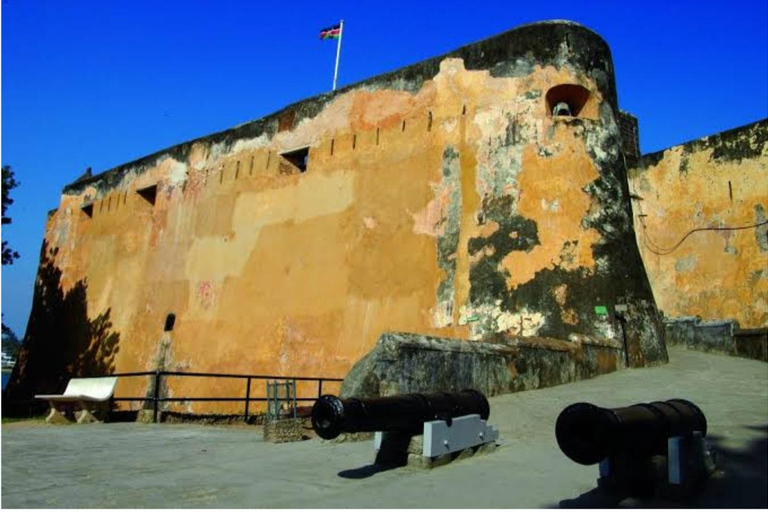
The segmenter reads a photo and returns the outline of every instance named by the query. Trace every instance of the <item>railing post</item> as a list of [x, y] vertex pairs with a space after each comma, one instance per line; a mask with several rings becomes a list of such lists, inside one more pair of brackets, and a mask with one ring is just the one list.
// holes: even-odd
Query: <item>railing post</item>
[[286, 394], [285, 395], [285, 403], [287, 407], [290, 407], [291, 402], [290, 393], [290, 388], [291, 382], [288, 380], [286, 380], [285, 383]]
[[322, 395], [322, 391], [323, 381], [322, 379], [318, 379], [318, 397], [319, 399]]
[[294, 378], [292, 382], [293, 402], [293, 418], [296, 419], [297, 415], [297, 396], [296, 383], [296, 379]]
[[274, 380], [271, 385], [272, 385], [272, 396], [273, 400], [272, 403], [271, 418], [274, 420], [278, 419], [277, 415], [277, 411], [279, 406], [280, 393], [279, 384], [279, 380]]
[[267, 378], [266, 383], [267, 407], [266, 410], [267, 417], [266, 420], [269, 421], [271, 416], [271, 410], [270, 389], [270, 382]]
[[155, 376], [153, 404], [153, 423], [158, 423], [159, 409], [159, 399], [160, 389], [161, 371], [156, 369]]
[[251, 381], [251, 377], [248, 377], [247, 380], [246, 394], [244, 419], [246, 423], [248, 423], [249, 407], [250, 395]]

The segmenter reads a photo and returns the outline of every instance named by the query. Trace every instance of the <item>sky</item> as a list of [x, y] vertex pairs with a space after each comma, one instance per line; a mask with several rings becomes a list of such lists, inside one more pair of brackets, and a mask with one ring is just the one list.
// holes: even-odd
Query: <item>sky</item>
[[22, 255], [13, 265], [2, 267], [2, 320], [21, 337], [26, 329], [47, 212], [58, 206], [62, 188], [91, 167], [95, 174], [176, 144], [263, 117], [289, 104], [331, 90], [336, 41], [319, 41], [319, 30], [345, 19], [339, 78], [340, 87], [429, 58], [527, 23], [549, 19], [569, 19], [587, 26], [602, 36], [612, 49], [620, 107], [639, 118], [641, 152], [652, 152], [768, 117], [768, 3], [764, 0], [698, 1], [595, 1], [551, 0], [540, 2], [487, 1], [295, 1], [288, 2], [211, 0], [205, 1], [1, 0], [1, 165], [11, 165], [21, 186], [10, 193], [15, 202], [8, 211], [14, 222], [2, 227], [2, 238]]

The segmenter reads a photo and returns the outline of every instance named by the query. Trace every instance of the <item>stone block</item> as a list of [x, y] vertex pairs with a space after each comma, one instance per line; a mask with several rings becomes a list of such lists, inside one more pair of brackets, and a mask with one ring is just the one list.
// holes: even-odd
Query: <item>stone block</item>
[[[479, 455], [490, 453], [496, 450], [497, 446], [496, 442], [491, 442], [469, 448], [464, 449], [457, 452], [445, 454], [434, 457], [423, 456], [420, 450], [416, 453], [409, 448], [409, 452], [407, 458], [407, 466], [412, 469], [433, 469], [447, 464], [452, 462], [467, 459]], [[423, 436], [415, 436], [414, 438], [419, 437]]]
[[301, 441], [309, 437], [304, 435], [303, 420], [300, 418], [289, 418], [291, 419], [270, 420], [264, 424], [264, 440], [270, 442], [277, 443]]
[[337, 437], [333, 439], [329, 440], [324, 440], [321, 442], [328, 443], [334, 443], [356, 442], [369, 441], [374, 438], [374, 432], [357, 432], [355, 433], [342, 433]]

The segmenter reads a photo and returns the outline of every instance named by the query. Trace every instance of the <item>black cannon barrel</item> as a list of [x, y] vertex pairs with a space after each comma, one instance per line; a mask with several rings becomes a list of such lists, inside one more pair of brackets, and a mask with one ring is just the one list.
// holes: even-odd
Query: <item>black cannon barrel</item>
[[412, 394], [370, 398], [341, 398], [331, 395], [321, 396], [315, 403], [312, 410], [312, 425], [316, 433], [324, 439], [333, 439], [342, 433], [361, 432], [408, 432], [417, 433], [422, 431], [424, 422], [435, 420], [448, 420], [465, 415], [476, 414], [487, 420], [490, 413], [490, 407], [486, 398], [481, 392], [474, 390], [464, 390], [459, 392], [426, 394]]
[[560, 414], [556, 423], [556, 436], [559, 447], [568, 457], [580, 464], [589, 465], [597, 463], [609, 456], [619, 454], [642, 456], [666, 454], [667, 441], [670, 437], [691, 435], [694, 431], [700, 431], [705, 437], [707, 429], [706, 418], [700, 408], [691, 402], [683, 399], [673, 399], [662, 402], [642, 403], [628, 407], [611, 409], [598, 407], [588, 403], [576, 403], [565, 408]]

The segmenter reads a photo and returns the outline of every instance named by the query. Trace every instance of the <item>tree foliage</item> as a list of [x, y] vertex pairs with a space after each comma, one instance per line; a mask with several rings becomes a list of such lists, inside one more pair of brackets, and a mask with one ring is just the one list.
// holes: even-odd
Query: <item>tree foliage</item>
[[[14, 202], [10, 195], [10, 191], [18, 186], [20, 182], [16, 181], [14, 173], [11, 167], [6, 165], [2, 167], [2, 225], [11, 224], [12, 220], [6, 213], [9, 206]], [[19, 256], [18, 252], [11, 249], [6, 241], [2, 240], [2, 265], [12, 264]]]
[[13, 331], [13, 330], [4, 324], [2, 326], [2, 350], [14, 358], [18, 357], [19, 352], [21, 343], [20, 341]]
[[[13, 220], [6, 215], [7, 209], [14, 202], [10, 195], [10, 191], [20, 185], [15, 179], [14, 173], [11, 166], [2, 166], [2, 225], [10, 224]], [[15, 356], [18, 352], [18, 339], [11, 329], [3, 323], [2, 326], [2, 349], [11, 353]], [[14, 260], [18, 258], [19, 254], [10, 248], [4, 239], [2, 242], [2, 266], [12, 264]]]

